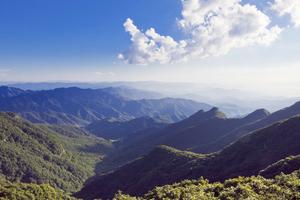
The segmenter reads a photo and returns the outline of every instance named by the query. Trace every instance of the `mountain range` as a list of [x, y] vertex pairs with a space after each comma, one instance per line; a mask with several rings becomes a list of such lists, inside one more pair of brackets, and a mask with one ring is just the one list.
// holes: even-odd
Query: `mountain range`
[[217, 153], [204, 155], [181, 151], [168, 147], [164, 146], [156, 148], [147, 155], [135, 161], [124, 166], [112, 173], [101, 176], [86, 185], [78, 194], [79, 197], [83, 197], [87, 199], [100, 198], [112, 198], [115, 193], [120, 190], [127, 194], [136, 195], [142, 195], [156, 186], [160, 186], [174, 183], [181, 180], [190, 179], [197, 179], [202, 176], [211, 181], [223, 181], [229, 178], [257, 175], [274, 163], [289, 156], [300, 154], [300, 117], [295, 117], [285, 121], [276, 123], [270, 126], [243, 137], [223, 150]]
[[147, 116], [154, 117], [158, 116], [166, 120], [174, 122], [182, 120], [200, 109], [210, 109], [209, 105], [189, 100], [168, 98], [160, 99], [152, 99], [130, 100], [120, 93], [120, 89], [107, 88], [103, 89], [96, 89], [62, 88], [52, 90], [32, 91], [23, 91], [19, 89], [6, 87], [1, 87], [0, 92], [2, 91], [0, 105], [0, 111], [6, 111], [15, 112], [19, 114], [29, 121], [36, 123], [63, 124], [69, 124], [83, 126], [95, 121], [111, 117], [121, 119], [134, 119], [132, 118]]
[[[5, 86], [0, 88], [0, 116], [0, 199], [26, 199], [26, 195], [37, 199], [42, 198], [73, 199], [80, 198], [88, 200], [97, 198], [122, 200], [143, 199], [270, 199], [297, 199], [299, 185], [300, 153], [300, 102], [272, 113], [264, 109], [258, 109], [242, 117], [229, 117], [217, 107], [184, 99], [170, 98], [161, 98], [160, 94], [120, 87], [116, 88], [84, 89], [75, 87], [46, 90], [25, 90]], [[270, 186], [275, 190], [266, 190]]]
[[[134, 97], [135, 92], [130, 92], [131, 90], [139, 92], [137, 97], [141, 97], [145, 99], [161, 98], [166, 97], [190, 99], [195, 101], [204, 102], [216, 106], [229, 117], [240, 117], [245, 115], [258, 108], [265, 108], [270, 111], [273, 112], [300, 100], [300, 97], [293, 97], [271, 96], [265, 93], [256, 93], [252, 91], [232, 89], [222, 87], [196, 83], [155, 82], [151, 81], [140, 81], [136, 82], [97, 82], [93, 83], [75, 82], [55, 82], [11, 83], [0, 83], [6, 85], [26, 90], [52, 90], [58, 88], [62, 88], [77, 87], [87, 89], [89, 88], [94, 89], [99, 89], [112, 87], [115, 88], [129, 89], [129, 91], [124, 94], [130, 98]], [[140, 95], [142, 90], [144, 94], [148, 93], [149, 95]]]

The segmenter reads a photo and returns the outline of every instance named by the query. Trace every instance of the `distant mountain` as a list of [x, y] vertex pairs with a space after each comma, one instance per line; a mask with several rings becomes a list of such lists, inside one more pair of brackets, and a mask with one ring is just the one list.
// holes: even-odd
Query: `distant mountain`
[[92, 122], [110, 117], [117, 118], [125, 118], [129, 119], [146, 116], [155, 117], [160, 116], [170, 121], [175, 122], [184, 119], [200, 109], [210, 109], [209, 105], [192, 101], [190, 100], [166, 98], [162, 99], [156, 99], [148, 100], [144, 99], [140, 100], [129, 100], [122, 97], [122, 95], [116, 94], [110, 89], [98, 89], [62, 88], [42, 91], [30, 91], [6, 98], [0, 101], [0, 111], [6, 111], [17, 112], [25, 118], [35, 123], [64, 124], [86, 125]]
[[25, 91], [17, 88], [10, 87], [4, 86], [0, 86], [0, 98], [7, 98], [17, 96], [21, 94], [27, 93]]
[[0, 113], [0, 175], [4, 176], [7, 180], [12, 182], [35, 183], [47, 183], [53, 186], [69, 191], [75, 191], [79, 189], [83, 183], [90, 177], [94, 175], [94, 166], [101, 161], [106, 154], [112, 150], [111, 143], [103, 139], [88, 135], [87, 133], [77, 128], [72, 127], [50, 126], [37, 126], [23, 120], [17, 115], [13, 113]]
[[[300, 115], [300, 102], [297, 102], [291, 106], [280, 110], [271, 114], [266, 117], [252, 123], [247, 124], [234, 130], [230, 132], [225, 134], [224, 136], [213, 143], [202, 146], [197, 149], [198, 152], [212, 152], [217, 151], [223, 148], [238, 139], [238, 138], [258, 129], [265, 128], [263, 127], [269, 126], [279, 121], [288, 119], [295, 116]], [[268, 111], [265, 111], [261, 110], [262, 114]]]
[[[167, 126], [161, 129], [154, 129], [141, 130], [140, 134], [137, 130], [137, 133], [119, 143], [117, 150], [103, 161], [110, 164], [110, 169], [114, 169], [124, 164], [148, 153], [154, 148], [159, 145], [167, 145], [182, 150], [192, 151], [198, 153], [210, 153], [219, 151], [239, 139], [239, 138], [256, 130], [273, 124], [278, 119], [285, 119], [293, 116], [298, 112], [296, 106], [292, 106], [288, 108], [271, 114], [266, 109], [259, 109], [242, 118], [227, 118], [225, 114], [215, 107], [208, 111], [200, 111], [186, 119], [176, 123]], [[291, 110], [284, 115], [279, 114], [283, 111], [287, 111]], [[100, 168], [99, 171], [104, 171], [108, 168]], [[282, 117], [273, 117], [280, 115]]]
[[216, 108], [212, 108], [211, 110], [206, 112], [201, 111], [182, 121], [172, 125], [163, 131], [160, 135], [161, 140], [160, 144], [171, 146], [183, 150], [192, 150], [197, 152], [197, 149], [201, 146], [212, 143], [219, 138], [225, 135], [225, 134], [242, 126], [262, 119], [269, 115], [267, 112], [258, 110], [250, 114], [243, 118], [227, 118], [225, 114], [221, 112]]
[[209, 104], [217, 107], [229, 117], [240, 117], [258, 108], [265, 108], [270, 111], [273, 112], [279, 109], [287, 106], [295, 102], [300, 100], [300, 97], [295, 97], [291, 98], [287, 97], [277, 97], [269, 94], [256, 92], [251, 91], [217, 87], [211, 84], [198, 83], [168, 82], [146, 81], [140, 81], [136, 82], [99, 82], [93, 83], [71, 82], [55, 82], [33, 83], [1, 83], [6, 85], [26, 90], [49, 90], [57, 88], [64, 88], [73, 87], [97, 89], [112, 87], [131, 88], [144, 91], [149, 91], [162, 94], [163, 97], [182, 98], [201, 102], [205, 102]]
[[115, 160], [110, 162], [122, 164], [146, 154], [159, 145], [166, 145], [183, 150], [190, 150], [190, 151], [203, 153], [206, 150], [200, 151], [197, 150], [214, 142], [225, 135], [243, 126], [260, 120], [268, 116], [269, 114], [265, 109], [258, 110], [242, 118], [227, 118], [225, 114], [218, 110], [218, 108], [213, 108], [206, 112], [202, 110], [198, 112], [186, 119], [176, 123], [167, 126], [161, 129], [152, 129], [144, 131], [140, 134], [136, 134], [121, 143], [119, 150], [113, 153], [115, 154], [106, 159]]
[[8, 87], [17, 88], [19, 88], [23, 90], [31, 90], [35, 91], [44, 90], [52, 90], [58, 88], [65, 88], [76, 87], [84, 89], [103, 89], [105, 92], [110, 93], [114, 95], [118, 95], [124, 98], [131, 99], [131, 100], [150, 99], [157, 99], [165, 97], [165, 96], [157, 92], [144, 90], [140, 89], [136, 89], [133, 87], [122, 85], [122, 83], [117, 83], [119, 82], [113, 83], [80, 83], [76, 82], [72, 83], [73, 82], [66, 83], [60, 82], [46, 83], [48, 82], [42, 83], [23, 83], [7, 84]]
[[160, 99], [164, 97], [162, 94], [155, 92], [145, 91], [132, 88], [128, 87], [109, 87], [101, 89], [103, 90], [103, 91], [115, 96], [118, 96], [125, 99], [132, 100], [151, 99]]
[[245, 176], [258, 175], [260, 171], [280, 160], [289, 156], [300, 154], [300, 117], [296, 117], [285, 121], [277, 123], [269, 127], [259, 130], [240, 139], [220, 152], [212, 154], [204, 155], [181, 151], [167, 147], [159, 147], [146, 156], [122, 167], [118, 170], [112, 173], [101, 176], [88, 183], [78, 194], [79, 197], [85, 197], [86, 199], [99, 198], [110, 198], [119, 190], [132, 195], [142, 195], [154, 187], [172, 183], [187, 179], [197, 179], [202, 176], [212, 181], [222, 181], [226, 179], [241, 176]]
[[112, 139], [114, 140], [119, 139], [123, 139], [131, 136], [136, 134], [134, 133], [140, 133], [146, 130], [151, 128], [155, 128], [159, 129], [165, 127], [167, 124], [167, 122], [158, 119], [154, 119], [150, 117], [145, 116], [127, 121], [122, 121], [114, 119], [106, 119], [102, 120], [92, 123], [85, 128], [91, 133], [98, 136], [108, 139]]

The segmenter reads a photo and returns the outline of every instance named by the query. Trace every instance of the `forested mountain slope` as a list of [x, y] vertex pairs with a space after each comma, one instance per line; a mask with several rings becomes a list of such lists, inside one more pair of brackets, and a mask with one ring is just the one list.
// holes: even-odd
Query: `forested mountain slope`
[[83, 132], [75, 128], [61, 127], [57, 127], [37, 126], [25, 121], [15, 114], [11, 113], [0, 113], [0, 172], [7, 180], [15, 182], [34, 183], [48, 183], [53, 186], [69, 191], [73, 191], [79, 189], [85, 180], [94, 175], [95, 165], [102, 160], [106, 153], [110, 151], [112, 147], [110, 143], [103, 139], [90, 136]]
[[140, 195], [157, 186], [168, 184], [187, 179], [197, 179], [202, 176], [212, 181], [222, 181], [232, 177], [258, 175], [260, 171], [266, 168], [270, 165], [282, 159], [292, 155], [300, 155], [300, 117], [296, 117], [285, 121], [277, 123], [269, 127], [259, 130], [240, 139], [220, 152], [207, 155], [203, 155], [179, 151], [168, 147], [161, 147], [154, 150], [148, 155], [129, 164], [110, 174], [101, 176], [88, 184], [83, 188], [79, 194], [80, 197], [94, 197], [111, 198], [119, 189], [129, 194]]

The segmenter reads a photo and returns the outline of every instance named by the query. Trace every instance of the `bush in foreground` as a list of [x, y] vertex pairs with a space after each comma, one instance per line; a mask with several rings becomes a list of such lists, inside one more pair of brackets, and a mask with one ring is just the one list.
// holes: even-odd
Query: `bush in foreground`
[[232, 200], [253, 199], [266, 200], [289, 199], [300, 199], [300, 169], [291, 174], [287, 175], [282, 174], [272, 179], [266, 179], [262, 177], [241, 177], [227, 180], [223, 183], [210, 183], [206, 179], [192, 180], [188, 180], [175, 184], [158, 187], [144, 195], [143, 197], [133, 197], [119, 193], [115, 195], [114, 200], [148, 200], [152, 199], [159, 200]]

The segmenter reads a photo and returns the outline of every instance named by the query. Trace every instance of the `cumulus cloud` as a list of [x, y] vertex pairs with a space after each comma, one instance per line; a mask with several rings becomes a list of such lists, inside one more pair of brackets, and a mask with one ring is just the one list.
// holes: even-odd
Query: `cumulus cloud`
[[270, 26], [271, 21], [269, 17], [261, 11], [254, 5], [247, 4], [243, 5], [240, 0], [182, 0], [183, 9], [182, 10], [182, 17], [178, 21], [178, 27], [183, 31], [185, 38], [179, 42], [168, 36], [163, 36], [156, 32], [153, 27], [143, 32], [137, 27], [136, 27], [131, 19], [127, 19], [124, 24], [125, 30], [131, 35], [131, 46], [127, 51], [117, 56], [121, 59], [131, 64], [140, 64], [144, 65], [152, 63], [170, 63], [197, 58], [204, 58], [210, 56], [217, 56], [227, 54], [231, 49], [243, 47], [255, 44], [267, 45], [276, 40], [281, 30], [278, 26]]
[[295, 27], [300, 27], [300, 0], [275, 0], [273, 6], [272, 4], [272, 9], [276, 11], [281, 16], [287, 15], [290, 16], [291, 20]]
[[124, 25], [126, 31], [130, 34], [131, 38], [132, 44], [129, 50], [124, 53], [119, 55], [118, 57], [125, 60], [129, 63], [140, 64], [145, 64], [158, 62], [159, 63], [168, 63], [173, 61], [178, 56], [183, 55], [186, 45], [184, 41], [179, 42], [175, 41], [172, 37], [168, 36], [162, 36], [156, 32], [154, 28], [151, 28], [144, 32], [141, 31], [136, 27], [131, 19], [127, 19]]

